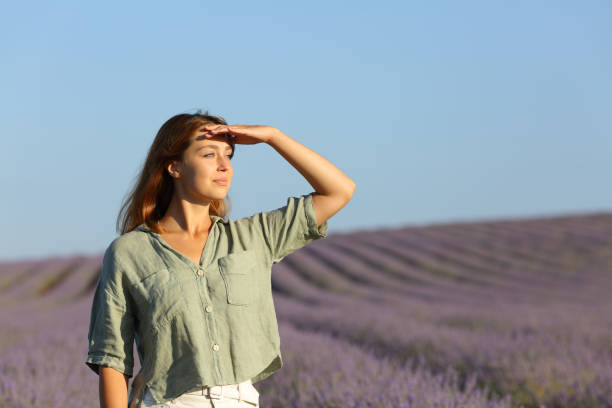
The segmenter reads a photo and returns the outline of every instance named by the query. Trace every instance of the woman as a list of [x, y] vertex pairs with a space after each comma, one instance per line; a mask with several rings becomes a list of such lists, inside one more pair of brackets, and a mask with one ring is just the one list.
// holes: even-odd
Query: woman
[[[280, 342], [271, 289], [271, 265], [310, 242], [327, 236], [327, 220], [347, 204], [355, 190], [355, 183], [325, 158], [273, 127], [258, 125], [228, 125], [221, 117], [198, 113], [176, 115], [162, 125], [149, 151], [138, 181], [120, 211], [117, 225], [121, 235], [111, 242], [104, 255], [101, 273], [94, 293], [88, 337], [89, 349], [86, 364], [98, 374], [101, 407], [247, 407], [259, 406], [258, 393], [252, 384], [269, 376], [281, 368]], [[250, 145], [268, 143], [303, 175], [316, 191], [299, 197], [289, 197], [285, 206], [236, 220], [226, 219], [227, 210], [225, 201], [233, 176], [232, 160], [236, 144]], [[133, 374], [133, 345], [135, 340], [142, 368], [128, 389], [128, 382]]]

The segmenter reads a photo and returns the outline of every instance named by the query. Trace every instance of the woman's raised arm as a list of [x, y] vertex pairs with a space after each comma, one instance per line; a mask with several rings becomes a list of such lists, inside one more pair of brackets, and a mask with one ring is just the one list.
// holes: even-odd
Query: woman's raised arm
[[349, 202], [356, 187], [355, 182], [347, 176], [339, 169], [321, 155], [290, 137], [278, 129], [270, 126], [256, 125], [209, 125], [204, 127], [210, 136], [222, 133], [228, 133], [234, 135], [236, 144], [254, 144], [262, 142], [268, 143], [292, 165], [309, 182], [316, 192], [313, 196], [313, 203], [316, 219], [319, 226], [336, 213]]

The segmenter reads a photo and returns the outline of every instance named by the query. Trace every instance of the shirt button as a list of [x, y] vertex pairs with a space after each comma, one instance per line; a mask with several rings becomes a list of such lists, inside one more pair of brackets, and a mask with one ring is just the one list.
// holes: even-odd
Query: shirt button
[[203, 271], [202, 270], [198, 270], [197, 274], [200, 276], [203, 276]]
[[219, 345], [218, 344], [214, 344], [213, 346], [213, 350], [216, 351], [220, 350], [219, 349]]
[[208, 312], [210, 313], [212, 310], [213, 309], [211, 305], [207, 305], [205, 309], [207, 313]]

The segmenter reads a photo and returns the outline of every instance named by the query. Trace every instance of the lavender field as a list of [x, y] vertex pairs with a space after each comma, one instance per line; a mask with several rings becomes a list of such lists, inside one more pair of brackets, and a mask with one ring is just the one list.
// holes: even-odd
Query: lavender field
[[[291, 254], [273, 268], [273, 286], [285, 364], [281, 371], [256, 385], [261, 394], [262, 408], [298, 407], [612, 407], [612, 213], [597, 214], [463, 223], [376, 230], [330, 235]], [[87, 334], [91, 302], [103, 254], [95, 257], [76, 257], [0, 263], [0, 408], [43, 407], [98, 407], [98, 378], [84, 363], [87, 353]], [[136, 357], [135, 373], [140, 368]]]

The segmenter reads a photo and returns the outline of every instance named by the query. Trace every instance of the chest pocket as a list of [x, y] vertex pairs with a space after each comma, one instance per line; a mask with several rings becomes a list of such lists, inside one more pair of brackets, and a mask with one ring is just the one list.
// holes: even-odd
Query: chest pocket
[[233, 253], [218, 259], [218, 264], [220, 273], [224, 282], [227, 296], [227, 303], [235, 305], [248, 305], [253, 299], [254, 293], [257, 289], [254, 284], [255, 280], [253, 274], [255, 270], [257, 259], [253, 251], [249, 250], [245, 251]]
[[174, 272], [167, 269], [162, 269], [150, 274], [132, 285], [131, 290], [135, 300], [138, 305], [139, 314], [145, 318], [145, 322], [153, 329], [165, 323], [179, 312], [184, 309], [184, 292], [180, 281], [176, 276]]

